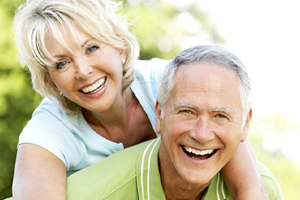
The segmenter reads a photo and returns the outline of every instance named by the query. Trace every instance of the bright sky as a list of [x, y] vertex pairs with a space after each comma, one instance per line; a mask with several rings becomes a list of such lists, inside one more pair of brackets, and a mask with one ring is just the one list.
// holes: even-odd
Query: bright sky
[[[250, 1], [240, 0], [211, 0], [207, 1], [198, 1], [200, 7], [208, 12], [217, 23], [221, 35], [227, 40], [228, 48], [236, 54], [244, 63], [249, 70], [253, 86], [253, 98], [254, 114], [268, 113], [281, 112], [290, 120], [300, 125], [300, 96], [299, 92], [300, 82], [300, 32], [299, 19], [300, 21], [299, 3], [295, 0], [254, 0]], [[298, 143], [300, 139], [300, 135], [297, 130], [296, 132], [279, 135], [274, 134], [266, 136], [264, 143], [264, 147], [270, 150], [280, 148], [287, 157], [294, 161], [300, 163], [300, 158], [298, 154], [300, 148]]]
[[[226, 40], [226, 46], [241, 59], [248, 69], [252, 80], [253, 88], [253, 104], [256, 114], [281, 112], [290, 120], [300, 125], [300, 105], [300, 95], [298, 94], [300, 83], [300, 79], [299, 75], [300, 69], [300, 62], [298, 58], [300, 51], [300, 13], [298, 4], [296, 0], [254, 0], [250, 1], [242, 0], [211, 0], [207, 1], [203, 0], [197, 0], [200, 9], [208, 12], [217, 25], [219, 32]], [[167, 0], [183, 6], [195, 0]], [[185, 20], [186, 26], [190, 20]]]
[[208, 11], [217, 24], [220, 34], [227, 40], [227, 47], [237, 55], [244, 63], [249, 70], [253, 86], [253, 104], [256, 112], [261, 113], [271, 112], [272, 113], [279, 111], [284, 113], [290, 119], [300, 124], [300, 94], [298, 94], [300, 85], [300, 76], [299, 78], [300, 66], [299, 56], [300, 50], [300, 29], [299, 22], [300, 18], [299, 5], [296, 0], [254, 0], [250, 1], [232, 0], [211, 0], [207, 1], [198, 1], [201, 9]]

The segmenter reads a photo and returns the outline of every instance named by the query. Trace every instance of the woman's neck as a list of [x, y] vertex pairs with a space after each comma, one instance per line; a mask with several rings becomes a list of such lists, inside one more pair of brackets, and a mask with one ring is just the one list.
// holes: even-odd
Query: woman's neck
[[121, 143], [126, 147], [131, 146], [136, 144], [157, 137], [153, 129], [149, 119], [139, 102], [129, 87], [123, 94], [122, 100], [120, 100], [114, 105], [109, 109], [104, 112], [98, 113], [93, 112], [83, 109], [82, 112], [84, 117], [92, 129], [100, 135], [114, 142]]
[[89, 124], [107, 126], [120, 126], [118, 127], [126, 126], [127, 124], [128, 115], [130, 115], [130, 113], [139, 103], [135, 97], [130, 89], [128, 87], [117, 101], [109, 108], [102, 112], [94, 112], [83, 108], [82, 113], [84, 117]]

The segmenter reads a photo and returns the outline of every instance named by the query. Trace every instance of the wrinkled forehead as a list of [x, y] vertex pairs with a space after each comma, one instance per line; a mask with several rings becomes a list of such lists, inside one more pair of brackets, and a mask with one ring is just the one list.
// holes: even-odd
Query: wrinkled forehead
[[215, 98], [220, 98], [220, 100], [226, 100], [234, 103], [240, 105], [240, 80], [236, 73], [226, 68], [214, 63], [206, 62], [199, 63], [195, 63], [187, 65], [183, 65], [182, 68], [179, 68], [175, 76], [174, 83], [174, 87], [172, 93], [176, 94], [176, 96], [187, 96], [190, 94], [196, 99], [203, 96], [208, 98], [212, 97], [212, 101]]

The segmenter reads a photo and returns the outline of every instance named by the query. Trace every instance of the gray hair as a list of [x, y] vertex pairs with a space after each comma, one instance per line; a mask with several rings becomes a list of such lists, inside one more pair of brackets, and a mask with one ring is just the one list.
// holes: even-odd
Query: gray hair
[[164, 72], [159, 86], [158, 91], [157, 99], [160, 104], [162, 111], [162, 119], [164, 116], [164, 112], [166, 103], [174, 86], [174, 81], [175, 75], [180, 66], [185, 65], [196, 63], [201, 63], [206, 62], [213, 63], [232, 71], [239, 77], [240, 81], [240, 91], [241, 103], [243, 111], [243, 123], [244, 123], [248, 113], [252, 107], [251, 104], [251, 83], [250, 78], [247, 72], [245, 67], [239, 58], [224, 48], [216, 45], [202, 45], [194, 47], [185, 50], [180, 53], [174, 58], [170, 62], [166, 67]]
[[52, 58], [45, 45], [45, 35], [49, 32], [67, 49], [69, 49], [62, 36], [68, 29], [72, 34], [76, 28], [99, 41], [121, 50], [125, 50], [127, 55], [126, 61], [123, 67], [123, 90], [129, 87], [134, 78], [133, 62], [138, 58], [139, 52], [139, 45], [135, 36], [128, 31], [128, 24], [117, 16], [115, 12], [120, 8], [120, 3], [108, 0], [26, 0], [28, 1], [20, 6], [15, 16], [14, 23], [15, 40], [19, 50], [20, 61], [23, 66], [28, 66], [31, 76], [33, 88], [44, 97], [48, 97], [53, 99], [57, 99], [60, 104], [68, 114], [78, 114], [80, 107], [65, 97], [60, 95], [50, 86], [49, 81], [52, 81], [50, 77], [46, 66], [50, 66]]

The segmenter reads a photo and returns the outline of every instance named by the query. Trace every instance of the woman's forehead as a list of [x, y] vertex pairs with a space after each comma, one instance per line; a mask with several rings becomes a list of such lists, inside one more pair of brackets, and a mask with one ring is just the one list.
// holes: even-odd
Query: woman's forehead
[[54, 30], [48, 31], [45, 35], [44, 41], [46, 50], [51, 53], [51, 49], [56, 48], [59, 50], [59, 48], [65, 49], [69, 51], [71, 51], [71, 49], [78, 48], [88, 39], [92, 37], [83, 32], [76, 28], [71, 28], [68, 27], [64, 28], [59, 28]]

